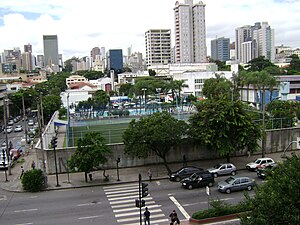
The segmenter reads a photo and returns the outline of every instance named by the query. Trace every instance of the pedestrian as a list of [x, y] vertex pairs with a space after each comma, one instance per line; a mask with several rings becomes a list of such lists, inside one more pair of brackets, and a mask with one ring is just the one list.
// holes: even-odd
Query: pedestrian
[[35, 161], [32, 161], [31, 168], [34, 169], [35, 169]]
[[151, 183], [152, 179], [152, 172], [150, 168], [149, 167], [148, 174], [149, 180]]
[[24, 169], [22, 165], [21, 167], [21, 173], [20, 178], [21, 180], [24, 174]]
[[149, 212], [148, 207], [146, 207], [145, 210], [144, 215], [144, 219], [145, 225], [148, 225], [146, 224], [150, 225], [150, 210]]
[[183, 156], [183, 166], [186, 167], [187, 165], [187, 161], [185, 153]]
[[170, 225], [174, 225], [175, 221], [177, 223], [175, 224], [180, 224], [180, 219], [179, 221], [178, 216], [175, 210], [173, 210], [171, 214], [169, 216], [171, 221]]
[[93, 175], [90, 171], [88, 175], [90, 180], [91, 182], [93, 179]]

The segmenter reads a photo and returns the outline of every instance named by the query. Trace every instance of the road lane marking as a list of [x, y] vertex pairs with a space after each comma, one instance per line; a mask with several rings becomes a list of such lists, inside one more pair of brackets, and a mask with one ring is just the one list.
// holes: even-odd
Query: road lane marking
[[21, 224], [15, 224], [18, 225], [32, 225], [34, 223], [23, 223]]
[[5, 195], [0, 195], [0, 201], [3, 200], [1, 201], [6, 201], [7, 200], [7, 196]]
[[174, 196], [171, 196], [169, 197], [172, 202], [173, 200], [173, 202], [184, 216], [186, 219], [189, 219], [190, 217], [188, 213], [186, 211], [180, 204], [176, 199]]
[[36, 211], [39, 209], [26, 209], [22, 210], [17, 210], [13, 211], [16, 213], [21, 212], [29, 212]]
[[[138, 209], [138, 211], [130, 213], [127, 213], [115, 214], [115, 217], [119, 218], [117, 217], [135, 216], [140, 215], [140, 211]], [[151, 217], [155, 215], [152, 215], [157, 212], [162, 212], [162, 210], [160, 209], [154, 209], [152, 210], [151, 211]]]
[[96, 215], [98, 216], [94, 216], [80, 217], [78, 218], [79, 220], [90, 219], [96, 218], [103, 217], [103, 215]]
[[96, 202], [98, 203], [87, 203], [77, 204], [78, 207], [83, 206], [93, 206], [99, 204], [103, 204], [100, 202]]
[[[170, 221], [168, 219], [164, 219], [154, 220], [151, 219], [151, 224], [153, 224], [157, 225], [159, 223], [166, 222]], [[138, 223], [122, 224], [125, 225], [140, 225], [139, 221]], [[152, 219], [152, 214], [151, 217]]]
[[[139, 211], [139, 208], [135, 207], [126, 207], [128, 208], [118, 209], [113, 210], [114, 213], [117, 213], [129, 211]], [[149, 205], [149, 204], [147, 201], [148, 209], [152, 209], [157, 208], [162, 206], [160, 205]]]

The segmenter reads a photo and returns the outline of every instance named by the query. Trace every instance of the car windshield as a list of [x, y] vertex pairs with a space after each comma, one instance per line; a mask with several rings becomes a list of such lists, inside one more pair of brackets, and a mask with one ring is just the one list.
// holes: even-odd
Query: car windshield
[[261, 160], [258, 159], [254, 161], [254, 163], [259, 164], [260, 164]]
[[219, 163], [213, 167], [215, 168], [216, 169], [217, 169], [222, 165]]
[[224, 181], [229, 184], [230, 184], [234, 182], [236, 180], [234, 179], [236, 178], [230, 177]]
[[191, 179], [195, 179], [199, 176], [195, 173], [191, 175], [190, 177]]

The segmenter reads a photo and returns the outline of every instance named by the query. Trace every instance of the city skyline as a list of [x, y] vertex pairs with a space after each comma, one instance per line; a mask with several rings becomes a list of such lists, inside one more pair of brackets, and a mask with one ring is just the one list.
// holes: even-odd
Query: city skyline
[[[142, 52], [145, 58], [145, 32], [150, 29], [171, 29], [172, 37], [172, 46], [174, 46], [174, 14], [175, 0], [166, 0], [162, 1], [156, 0], [149, 1], [133, 0], [124, 1], [120, 0], [108, 1], [101, 4], [95, 0], [88, 0], [80, 2], [52, 1], [43, 0], [37, 1], [29, 0], [25, 2], [20, 0], [1, 0], [0, 13], [0, 52], [18, 47], [23, 51], [23, 45], [31, 43], [34, 55], [43, 54], [43, 35], [57, 35], [59, 52], [63, 57], [64, 61], [72, 56], [79, 57], [89, 56], [92, 48], [104, 46], [106, 50], [122, 48], [126, 56], [128, 47], [132, 46], [133, 52]], [[239, 0], [224, 1], [218, 0], [202, 1], [206, 6], [206, 43], [208, 56], [210, 53], [210, 41], [218, 37], [230, 38], [230, 42], [234, 41], [235, 29], [238, 27], [266, 21], [275, 31], [275, 45], [283, 44], [295, 48], [300, 47], [300, 27], [298, 23], [298, 13], [300, 9], [300, 0], [271, 0], [261, 1], [257, 0], [251, 1]], [[185, 0], [179, 0], [181, 4]], [[200, 2], [195, 0], [194, 3]]]

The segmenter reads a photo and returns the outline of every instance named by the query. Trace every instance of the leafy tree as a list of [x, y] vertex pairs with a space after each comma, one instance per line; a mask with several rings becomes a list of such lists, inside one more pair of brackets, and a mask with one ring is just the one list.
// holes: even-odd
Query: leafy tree
[[83, 76], [89, 80], [94, 80], [104, 77], [104, 73], [103, 75], [102, 71], [95, 71], [84, 70], [80, 71], [75, 72], [79, 75]]
[[186, 82], [183, 80], [171, 80], [167, 86], [168, 89], [171, 90], [173, 101], [175, 101], [175, 98], [179, 100], [177, 103], [179, 104], [181, 101], [181, 92], [184, 87], [188, 87], [188, 85], [184, 83]]
[[156, 71], [151, 69], [148, 70], [149, 76], [155, 76], [156, 75]]
[[215, 74], [215, 78], [211, 78], [205, 81], [203, 88], [203, 95], [209, 99], [212, 99], [221, 98], [225, 95], [227, 99], [232, 99], [233, 97], [232, 89], [233, 87], [232, 82], [220, 74]]
[[129, 96], [131, 92], [131, 90], [133, 86], [131, 83], [124, 83], [123, 85], [122, 83], [119, 89], [119, 94], [125, 96]]
[[298, 116], [300, 112], [300, 103], [298, 102], [290, 101], [274, 100], [268, 104], [266, 110], [272, 118], [274, 120], [268, 121], [267, 126], [267, 128], [279, 129], [282, 128], [293, 127], [294, 125], [295, 119], [299, 117]]
[[23, 174], [21, 182], [24, 190], [32, 192], [36, 192], [40, 191], [44, 188], [45, 182], [44, 184], [45, 178], [41, 169], [33, 169], [27, 171]]
[[258, 141], [261, 137], [261, 129], [258, 124], [254, 123], [251, 119], [250, 115], [244, 109], [243, 103], [239, 100], [233, 101], [229, 100], [225, 97], [215, 99], [207, 99], [199, 102], [197, 106], [197, 113], [192, 116], [189, 121], [191, 126], [190, 133], [191, 137], [197, 142], [207, 145], [209, 149], [217, 150], [220, 156], [226, 156], [228, 161], [230, 161], [230, 154], [242, 149], [248, 148], [249, 151], [254, 152], [258, 147]]
[[254, 72], [255, 71], [261, 71], [268, 67], [278, 67], [272, 63], [267, 59], [266, 60], [264, 56], [260, 56], [260, 57], [252, 59], [253, 60], [249, 61], [249, 65], [245, 66], [245, 69], [248, 71]]
[[[52, 116], [55, 111], [60, 109], [62, 104], [62, 103], [61, 99], [59, 95], [47, 95], [42, 98], [43, 112], [44, 119], [45, 121], [49, 121], [50, 120]], [[38, 102], [41, 100], [37, 99]]]
[[300, 159], [298, 155], [295, 154], [283, 161], [283, 163], [278, 165], [272, 172], [272, 176], [267, 176], [267, 181], [263, 183], [255, 190], [255, 194], [253, 198], [247, 196], [247, 203], [250, 208], [250, 212], [241, 218], [241, 225], [271, 224], [283, 224], [296, 225], [300, 224], [300, 194], [299, 190], [300, 182]]
[[106, 162], [107, 162], [107, 156], [111, 151], [109, 147], [105, 144], [105, 141], [100, 132], [93, 132], [89, 133], [86, 133], [83, 138], [80, 138], [77, 142], [77, 148], [74, 153], [71, 157], [69, 161], [69, 166], [71, 170], [77, 169], [78, 171], [85, 172], [85, 180], [87, 183], [87, 173], [94, 170], [96, 168], [97, 168]]
[[171, 171], [168, 165], [167, 158], [168, 153], [175, 147], [183, 142], [183, 137], [186, 135], [188, 126], [185, 122], [176, 119], [166, 112], [158, 112], [149, 116], [141, 118], [139, 121], [133, 120], [130, 122], [128, 127], [123, 134], [123, 138], [125, 146], [125, 154], [126, 154], [140, 158], [145, 158], [151, 154], [152, 152], [163, 160], [163, 162], [169, 174]]
[[298, 56], [299, 55], [292, 55], [291, 57], [292, 59], [288, 68], [288, 73], [291, 74], [299, 74], [300, 72], [300, 60]]

